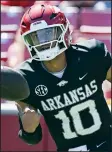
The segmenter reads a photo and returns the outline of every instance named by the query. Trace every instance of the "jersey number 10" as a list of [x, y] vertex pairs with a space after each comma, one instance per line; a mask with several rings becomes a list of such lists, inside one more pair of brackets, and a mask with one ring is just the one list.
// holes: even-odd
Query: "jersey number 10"
[[[68, 116], [66, 114], [64, 110], [59, 111], [59, 112], [56, 116], [55, 114], [55, 118], [60, 119], [62, 122], [63, 134], [65, 139], [69, 139], [78, 137], [78, 135], [81, 135], [82, 136], [91, 134], [100, 129], [101, 123], [102, 125], [101, 120], [99, 114], [96, 108], [96, 106], [94, 100], [89, 100], [85, 102], [70, 108], [69, 112], [72, 118], [72, 122], [74, 127], [76, 131], [72, 132], [71, 129], [70, 124], [70, 120]], [[89, 108], [89, 113], [91, 116], [93, 120], [93, 125], [88, 128], [84, 128], [83, 126], [79, 112], [80, 112], [86, 109], [87, 108]]]

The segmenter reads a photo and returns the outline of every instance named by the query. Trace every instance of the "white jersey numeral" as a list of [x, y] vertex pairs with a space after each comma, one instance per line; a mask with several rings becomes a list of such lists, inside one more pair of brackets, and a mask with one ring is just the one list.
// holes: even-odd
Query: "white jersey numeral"
[[[82, 136], [91, 134], [100, 129], [102, 122], [101, 124], [101, 120], [98, 112], [96, 108], [96, 106], [94, 100], [89, 100], [85, 102], [77, 105], [73, 107], [69, 110], [69, 112], [72, 118], [72, 122], [74, 127], [76, 131], [76, 132], [71, 130], [70, 124], [70, 120], [69, 118], [66, 114], [64, 110], [59, 111], [59, 112], [56, 116], [55, 114], [55, 118], [60, 119], [62, 122], [63, 134], [65, 139], [69, 139], [78, 137], [78, 135], [82, 135]], [[93, 125], [87, 128], [84, 128], [82, 122], [80, 114], [80, 112], [88, 108], [89, 109], [89, 113], [91, 116], [92, 121], [93, 119]]]

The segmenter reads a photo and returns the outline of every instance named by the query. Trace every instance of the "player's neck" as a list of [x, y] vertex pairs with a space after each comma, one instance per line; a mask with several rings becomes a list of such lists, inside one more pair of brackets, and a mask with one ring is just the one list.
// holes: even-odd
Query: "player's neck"
[[66, 59], [65, 52], [62, 53], [55, 58], [55, 59], [48, 61], [44, 61], [43, 63], [46, 69], [50, 72], [58, 72], [62, 70], [66, 67], [67, 64]]

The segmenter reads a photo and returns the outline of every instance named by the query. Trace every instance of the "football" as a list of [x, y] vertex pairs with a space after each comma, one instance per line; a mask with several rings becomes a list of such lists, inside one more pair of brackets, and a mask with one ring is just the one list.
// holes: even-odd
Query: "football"
[[30, 93], [29, 87], [27, 82], [23, 76], [21, 76], [23, 75], [13, 69], [6, 66], [1, 66], [1, 98], [4, 99], [11, 101], [17, 101], [22, 100], [28, 97]]

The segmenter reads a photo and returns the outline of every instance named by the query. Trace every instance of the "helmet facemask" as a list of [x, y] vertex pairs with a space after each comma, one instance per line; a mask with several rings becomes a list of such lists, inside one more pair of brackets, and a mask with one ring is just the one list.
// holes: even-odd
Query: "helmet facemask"
[[24, 41], [30, 53], [31, 57], [35, 59], [35, 60], [42, 61], [47, 61], [51, 60], [60, 54], [68, 48], [68, 47], [65, 41], [65, 35], [68, 30], [69, 26], [69, 21], [66, 26], [65, 28], [63, 24], [56, 24], [48, 26], [48, 25], [44, 28], [36, 28], [29, 31], [31, 32], [27, 32], [22, 35]]

